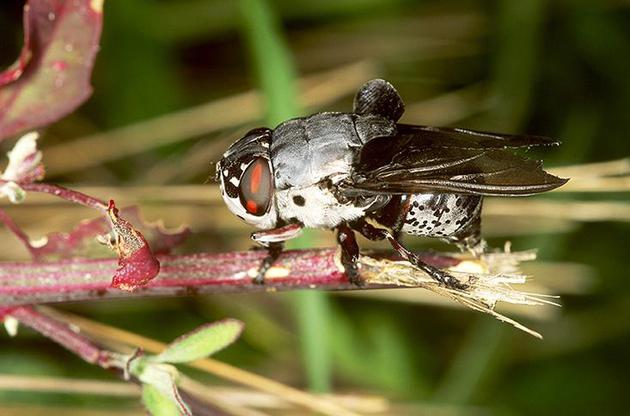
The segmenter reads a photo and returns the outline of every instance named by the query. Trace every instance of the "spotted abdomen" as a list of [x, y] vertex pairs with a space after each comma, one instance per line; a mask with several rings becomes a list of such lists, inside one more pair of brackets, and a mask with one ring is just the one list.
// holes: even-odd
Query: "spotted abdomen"
[[434, 237], [450, 237], [459, 235], [466, 230], [479, 215], [481, 210], [482, 197], [478, 196], [439, 193], [441, 194], [420, 194], [412, 195], [409, 200], [408, 211], [401, 231], [412, 235]]

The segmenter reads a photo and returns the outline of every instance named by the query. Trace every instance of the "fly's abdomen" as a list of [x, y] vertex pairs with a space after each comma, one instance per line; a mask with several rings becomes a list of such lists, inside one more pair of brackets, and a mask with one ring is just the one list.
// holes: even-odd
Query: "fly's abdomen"
[[411, 235], [435, 237], [448, 237], [458, 235], [465, 231], [480, 214], [481, 209], [482, 197], [478, 196], [450, 194], [418, 194], [410, 196], [409, 210], [405, 218], [401, 231]]

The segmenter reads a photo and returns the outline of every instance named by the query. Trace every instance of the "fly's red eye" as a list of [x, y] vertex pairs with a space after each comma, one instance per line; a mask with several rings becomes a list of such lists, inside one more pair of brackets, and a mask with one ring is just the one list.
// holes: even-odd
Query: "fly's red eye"
[[242, 175], [239, 184], [239, 195], [241, 203], [248, 213], [257, 216], [263, 216], [267, 211], [271, 202], [272, 194], [272, 177], [269, 165], [266, 159], [259, 157], [249, 164]]

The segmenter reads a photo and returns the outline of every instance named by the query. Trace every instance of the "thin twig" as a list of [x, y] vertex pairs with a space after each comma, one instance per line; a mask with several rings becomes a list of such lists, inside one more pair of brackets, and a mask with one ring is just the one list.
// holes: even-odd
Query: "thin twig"
[[91, 208], [97, 209], [103, 213], [106, 213], [109, 205], [104, 201], [81, 192], [58, 185], [45, 183], [24, 183], [19, 186], [26, 191], [43, 193], [52, 195], [59, 198]]
[[498, 199], [494, 198], [487, 201], [484, 206], [485, 215], [505, 217], [522, 217], [555, 218], [565, 220], [588, 222], [599, 221], [630, 221], [630, 203], [618, 201], [613, 202], [601, 201], [575, 201], [571, 200], [563, 201], [554, 201], [541, 199], [524, 201], [525, 200], [516, 200]]
[[554, 191], [559, 192], [598, 192], [626, 192], [630, 191], [630, 176], [623, 176], [621, 177], [589, 177], [577, 178], [568, 182], [568, 183]]
[[31, 391], [55, 393], [84, 394], [101, 396], [124, 397], [138, 397], [141, 391], [137, 385], [129, 383], [98, 380], [71, 378], [52, 377], [0, 374], [0, 390], [15, 391]]
[[181, 374], [178, 383], [181, 388], [186, 390], [191, 395], [200, 401], [216, 407], [227, 412], [233, 416], [268, 416], [270, 415], [259, 410], [251, 409], [238, 403], [232, 402], [219, 393], [215, 391], [212, 387], [208, 387], [201, 383], [185, 375]]
[[29, 327], [74, 353], [87, 362], [91, 364], [96, 364], [104, 368], [109, 368], [113, 360], [111, 355], [97, 346], [88, 338], [64, 323], [42, 313], [31, 307], [26, 306], [22, 306], [10, 310], [10, 316], [16, 319], [22, 324]]
[[595, 177], [611, 176], [626, 175], [630, 173], [630, 157], [616, 160], [600, 162], [579, 164], [552, 168], [548, 170], [553, 174], [560, 177], [580, 178]]
[[146, 416], [146, 412], [137, 407], [136, 410], [128, 410], [116, 408], [115, 412], [109, 409], [105, 410], [100, 410], [78, 406], [74, 407], [69, 406], [53, 405], [18, 405], [2, 404], [0, 407], [0, 414], [4, 416], [49, 416], [54, 414], [68, 416], [110, 416], [114, 414], [117, 416]]
[[[118, 381], [107, 381], [95, 379], [41, 376], [6, 374], [0, 374], [0, 391], [16, 391], [64, 394], [81, 394], [98, 396], [138, 398], [141, 393], [140, 388], [135, 384]], [[213, 398], [220, 397], [227, 403], [235, 405], [265, 409], [285, 409], [292, 408], [291, 404], [281, 397], [248, 388], [232, 387], [214, 384], [206, 385], [195, 382], [197, 387], [203, 388], [199, 392], [205, 395], [211, 393]], [[386, 411], [389, 406], [388, 400], [380, 396], [357, 394], [324, 394], [323, 398], [339, 404], [352, 410], [363, 413], [376, 413]], [[185, 389], [190, 378], [184, 376], [182, 385]]]
[[[216, 393], [231, 401], [245, 406], [266, 409], [285, 409], [291, 407], [289, 403], [281, 397], [275, 396], [262, 392], [243, 388], [219, 386], [212, 386], [211, 389]], [[353, 411], [362, 413], [379, 413], [386, 412], [390, 407], [390, 402], [386, 398], [376, 395], [354, 394], [324, 394], [316, 397], [321, 397], [339, 404]]]

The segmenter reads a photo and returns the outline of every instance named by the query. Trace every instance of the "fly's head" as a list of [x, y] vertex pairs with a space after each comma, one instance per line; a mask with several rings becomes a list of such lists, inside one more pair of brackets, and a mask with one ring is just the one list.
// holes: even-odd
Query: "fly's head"
[[230, 211], [246, 222], [260, 229], [271, 229], [276, 227], [278, 217], [274, 197], [275, 191], [273, 169], [270, 158], [271, 129], [259, 128], [250, 131], [242, 138], [230, 146], [216, 166], [216, 175], [219, 182], [222, 196]]

